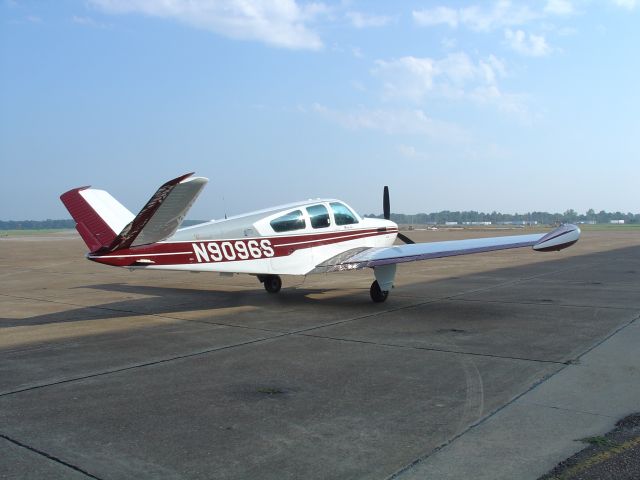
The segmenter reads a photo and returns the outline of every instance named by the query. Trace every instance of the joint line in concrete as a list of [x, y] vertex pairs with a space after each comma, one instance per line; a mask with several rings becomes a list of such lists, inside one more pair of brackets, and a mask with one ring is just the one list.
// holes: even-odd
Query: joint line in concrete
[[186, 354], [144, 363], [129, 366], [116, 369], [108, 370], [78, 377], [71, 378], [49, 383], [37, 385], [7, 392], [0, 393], [0, 397], [16, 394], [48, 387], [103, 376], [146, 367], [162, 364], [178, 360], [204, 355], [210, 353], [238, 347], [252, 344], [286, 336], [290, 334], [283, 334], [264, 338], [256, 339], [236, 344], [223, 346]]
[[13, 444], [39, 455], [73, 470], [82, 474], [90, 478], [98, 480], [102, 480], [101, 478], [94, 475], [86, 471], [79, 467], [69, 463], [63, 460], [48, 453], [26, 444], [12, 438], [4, 434], [0, 433], [0, 437], [8, 441]]
[[566, 365], [566, 362], [562, 361], [547, 360], [531, 358], [498, 355], [473, 352], [469, 352], [437, 348], [433, 347], [426, 347], [384, 343], [364, 340], [342, 338], [312, 334], [301, 333], [298, 335], [314, 338], [318, 338], [336, 341], [356, 343], [371, 345], [394, 348], [428, 351], [482, 357], [531, 362], [561, 365]]

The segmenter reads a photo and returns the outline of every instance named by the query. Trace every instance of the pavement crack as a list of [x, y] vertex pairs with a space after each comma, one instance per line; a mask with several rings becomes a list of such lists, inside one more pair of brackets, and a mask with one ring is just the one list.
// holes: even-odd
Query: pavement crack
[[574, 358], [572, 363], [578, 364], [580, 359], [587, 354], [608, 340], [621, 331], [627, 328], [636, 322], [640, 321], [640, 314], [629, 321], [615, 329], [603, 338], [588, 348], [583, 352]]
[[521, 403], [528, 405], [557, 410], [569, 412], [600, 417], [616, 419], [617, 421], [618, 417], [616, 416], [606, 415], [604, 414], [585, 411], [550, 405], [534, 402], [530, 402], [524, 401]]
[[227, 345], [162, 359], [157, 360], [150, 362], [141, 363], [124, 367], [102, 371], [90, 374], [61, 380], [44, 384], [37, 385], [2, 393], [0, 393], [0, 397], [2, 397], [39, 389], [103, 376], [157, 365], [187, 358], [196, 357], [202, 355], [257, 343], [286, 336], [290, 335], [286, 332], [285, 334], [256, 339], [231, 345]]
[[552, 364], [565, 366], [567, 362], [561, 361], [547, 360], [532, 358], [512, 356], [490, 354], [475, 352], [468, 352], [456, 350], [433, 347], [418, 346], [414, 346], [398, 344], [394, 344], [356, 339], [351, 339], [304, 333], [298, 333], [298, 335], [303, 336], [343, 342], [355, 343], [379, 346], [384, 347], [435, 352], [472, 356], [479, 357], [532, 362], [544, 364]]
[[10, 437], [4, 434], [0, 433], [0, 437], [15, 445], [25, 449], [39, 455], [73, 470], [86, 476], [90, 478], [98, 480], [102, 480], [101, 478], [96, 476], [77, 466], [67, 462], [55, 456], [31, 446]]
[[523, 301], [493, 300], [457, 298], [456, 301], [467, 302], [488, 303], [503, 304], [526, 305], [534, 305], [550, 307], [569, 308], [596, 308], [601, 309], [622, 310], [637, 311], [637, 307], [622, 307], [614, 306], [592, 305], [562, 304], [551, 303], [545, 302]]

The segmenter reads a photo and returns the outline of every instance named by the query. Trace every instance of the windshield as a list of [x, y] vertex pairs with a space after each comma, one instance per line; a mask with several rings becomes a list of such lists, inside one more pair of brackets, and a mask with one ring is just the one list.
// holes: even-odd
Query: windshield
[[346, 225], [358, 223], [358, 220], [354, 213], [347, 207], [343, 204], [338, 202], [334, 202], [330, 204], [334, 215], [336, 225]]

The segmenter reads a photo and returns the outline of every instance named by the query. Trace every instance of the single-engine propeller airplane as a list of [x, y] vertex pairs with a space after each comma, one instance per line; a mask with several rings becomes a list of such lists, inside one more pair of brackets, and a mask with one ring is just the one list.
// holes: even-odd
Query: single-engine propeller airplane
[[[74, 188], [59, 197], [76, 222], [76, 229], [90, 250], [86, 258], [99, 263], [132, 269], [235, 273], [254, 274], [269, 293], [277, 293], [283, 284], [279, 275], [302, 275], [372, 268], [375, 278], [369, 291], [374, 302], [384, 302], [394, 283], [398, 263], [524, 247], [543, 252], [561, 250], [579, 241], [580, 229], [573, 225], [565, 224], [548, 233], [423, 243], [416, 243], [399, 231], [396, 223], [390, 221], [390, 206], [388, 188], [384, 188], [383, 205], [384, 219], [362, 218], [344, 202], [334, 199], [317, 199], [288, 204], [184, 228], [179, 228], [186, 214], [209, 180], [189, 173], [169, 181], [160, 187], [138, 214], [134, 215], [106, 191], [86, 187]], [[393, 245], [397, 237], [405, 245]]]

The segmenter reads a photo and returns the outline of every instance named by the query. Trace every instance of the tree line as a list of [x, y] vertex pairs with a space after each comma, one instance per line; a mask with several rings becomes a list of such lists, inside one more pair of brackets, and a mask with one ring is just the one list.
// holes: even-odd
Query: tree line
[[[593, 222], [600, 223], [609, 223], [613, 220], [624, 220], [624, 224], [640, 224], [640, 213], [604, 212], [606, 211], [595, 212], [592, 208], [583, 214], [578, 214], [573, 208], [561, 213], [537, 212], [506, 214], [495, 212], [488, 213], [473, 211], [450, 211], [446, 210], [432, 213], [420, 213], [412, 215], [406, 214], [391, 214], [391, 220], [399, 224], [444, 224], [448, 222], [462, 223], [467, 222], [491, 222], [496, 225], [502, 222], [535, 222], [548, 225], [563, 223]], [[75, 222], [71, 219], [49, 219], [45, 220], [0, 221], [0, 230], [30, 230], [53, 229], [75, 229]], [[205, 222], [205, 220], [185, 220], [182, 225], [189, 226]], [[383, 214], [369, 214], [365, 217], [382, 218]]]
[[[604, 212], [606, 211], [595, 212], [592, 208], [583, 214], [578, 214], [573, 208], [561, 213], [535, 212], [507, 214], [496, 212], [487, 213], [474, 211], [450, 211], [446, 210], [432, 213], [420, 213], [412, 215], [404, 214], [391, 214], [391, 220], [400, 224], [444, 224], [448, 222], [489, 222], [496, 224], [503, 222], [535, 222], [548, 225], [563, 223], [593, 222], [598, 223], [609, 223], [614, 220], [624, 220], [624, 224], [640, 224], [640, 213]], [[370, 214], [366, 217], [383, 218], [383, 215]]]

